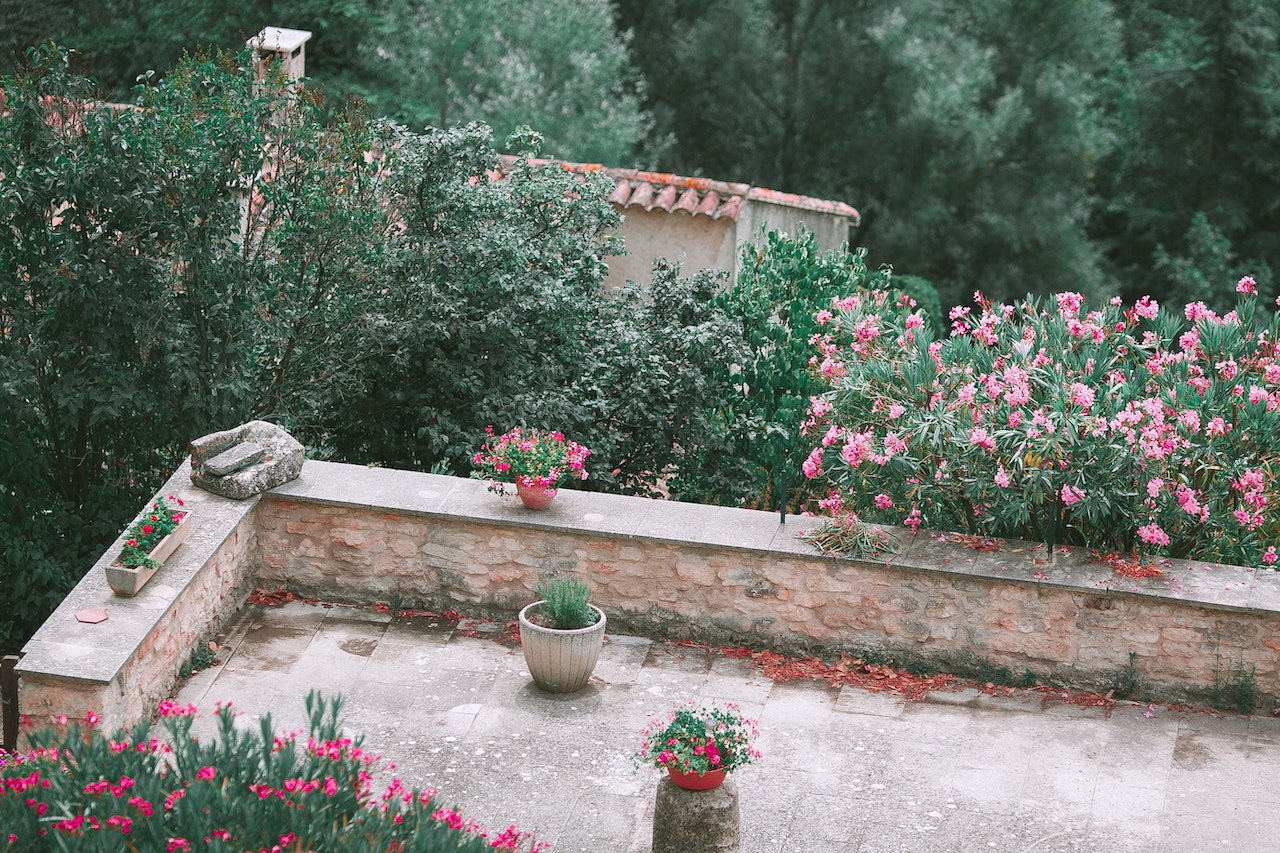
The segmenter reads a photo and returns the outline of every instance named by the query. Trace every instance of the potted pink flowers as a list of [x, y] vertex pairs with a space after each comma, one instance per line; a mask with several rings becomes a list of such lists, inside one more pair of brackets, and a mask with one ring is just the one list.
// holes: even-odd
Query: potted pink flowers
[[586, 447], [568, 440], [559, 431], [544, 431], [517, 427], [495, 438], [493, 427], [485, 427], [489, 438], [472, 460], [478, 470], [473, 473], [473, 477], [490, 480], [490, 491], [502, 493], [502, 483], [514, 483], [524, 506], [530, 509], [544, 509], [549, 506], [561, 482], [569, 478], [586, 479], [588, 475], [584, 463], [590, 452]]
[[126, 530], [121, 551], [116, 561], [106, 568], [109, 586], [116, 594], [129, 597], [136, 595], [186, 537], [190, 515], [181, 498], [172, 494], [165, 497], [158, 497]]
[[680, 787], [692, 790], [705, 790], [719, 786], [728, 772], [757, 760], [762, 756], [752, 742], [759, 734], [757, 721], [744, 718], [738, 706], [733, 703], [706, 705], [688, 703], [663, 717], [655, 719], [641, 731], [642, 742], [635, 759], [641, 764], [650, 764], [660, 769], [666, 769], [673, 783]]

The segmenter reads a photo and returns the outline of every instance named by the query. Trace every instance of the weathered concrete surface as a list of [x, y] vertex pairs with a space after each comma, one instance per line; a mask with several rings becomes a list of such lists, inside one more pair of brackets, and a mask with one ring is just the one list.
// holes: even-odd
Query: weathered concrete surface
[[589, 687], [572, 697], [547, 694], [534, 687], [519, 652], [482, 637], [502, 625], [462, 625], [486, 630], [471, 638], [436, 619], [395, 619], [372, 610], [292, 604], [273, 609], [248, 607], [222, 640], [221, 665], [192, 678], [176, 698], [198, 704], [197, 733], [212, 734], [214, 702], [232, 702], [246, 728], [269, 711], [280, 729], [304, 726], [303, 697], [311, 688], [344, 695], [346, 728], [391, 762], [407, 785], [440, 787], [440, 799], [489, 827], [519, 826], [552, 843], [554, 853], [650, 853], [659, 772], [630, 762], [645, 723], [686, 699], [734, 700], [761, 723], [762, 760], [731, 775], [740, 795], [741, 853], [981, 851], [1092, 851], [1157, 853], [1280, 850], [1280, 719], [1268, 714], [1248, 718], [1120, 704], [1112, 712], [1064, 704], [1045, 708], [1038, 694], [1019, 692], [997, 698], [969, 689], [905, 704], [896, 696], [804, 682], [773, 684], [746, 660], [626, 635], [610, 635]]
[[[180, 668], [197, 644], [237, 613], [250, 586], [254, 502], [231, 501], [190, 487], [190, 467], [184, 463], [157, 494], [177, 494], [193, 512], [191, 532], [136, 597], [114, 596], [107, 582], [105, 569], [119, 555], [123, 533], [89, 570], [24, 648], [25, 655], [18, 667], [20, 712], [38, 724], [54, 714], [82, 720], [92, 710], [107, 726], [128, 725], [147, 717], [176, 684]], [[108, 619], [91, 625], [78, 621], [74, 614], [87, 608], [106, 611]]]
[[682, 790], [667, 777], [658, 781], [654, 808], [652, 842], [652, 853], [737, 853], [740, 848], [740, 822], [739, 799], [736, 783], [730, 778], [716, 788], [703, 791]]
[[[393, 600], [509, 617], [534, 599], [536, 583], [562, 573], [589, 579], [612, 629], [636, 634], [831, 652], [907, 653], [948, 666], [977, 662], [1105, 693], [1134, 659], [1138, 675], [1156, 696], [1197, 698], [1217, 681], [1259, 695], [1261, 707], [1280, 706], [1280, 613], [1280, 572], [1176, 562], [1163, 580], [1128, 581], [1071, 553], [1049, 560], [1025, 543], [1009, 543], [1001, 553], [980, 553], [929, 536], [903, 537], [903, 552], [884, 564], [822, 558], [794, 536], [810, 518], [779, 525], [774, 514], [565, 490], [550, 510], [530, 513], [513, 498], [494, 498], [480, 481], [313, 461], [299, 478], [252, 501], [229, 500], [183, 486], [186, 464], [163, 488], [198, 504], [192, 537], [135, 600], [110, 597], [101, 568], [118, 554], [120, 541], [108, 550], [29, 643], [19, 669], [21, 710], [33, 716], [98, 714], [110, 723], [137, 721], [167, 692], [190, 651], [238, 607], [249, 585], [276, 586], [354, 604]], [[74, 612], [102, 606], [111, 618], [94, 626], [75, 621]]]

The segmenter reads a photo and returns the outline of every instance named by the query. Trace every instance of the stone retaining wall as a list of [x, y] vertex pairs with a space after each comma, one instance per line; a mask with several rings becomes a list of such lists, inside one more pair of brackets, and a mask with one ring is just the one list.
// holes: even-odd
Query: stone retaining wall
[[[191, 650], [235, 615], [253, 585], [358, 603], [386, 601], [514, 619], [540, 580], [567, 573], [589, 580], [613, 630], [796, 652], [872, 652], [934, 662], [945, 667], [1002, 666], [1065, 685], [1105, 691], [1134, 654], [1138, 670], [1158, 696], [1194, 699], [1217, 681], [1248, 679], [1264, 701], [1280, 696], [1280, 572], [1176, 561], [1160, 579], [1128, 580], [1077, 552], [1047, 557], [1040, 546], [1012, 541], [997, 553], [970, 550], [940, 536], [893, 530], [903, 546], [887, 563], [824, 558], [795, 536], [816, 519], [791, 517], [782, 525], [776, 514], [563, 490], [547, 512], [525, 511], [514, 497], [492, 496], [479, 481], [309, 460], [298, 479], [249, 501], [231, 501], [192, 488], [185, 464], [160, 492], [181, 494], [196, 512], [193, 533], [137, 598], [112, 596], [102, 570], [118, 551], [118, 543], [99, 560], [29, 643], [18, 669], [20, 710], [40, 720], [47, 714], [82, 718], [92, 710], [108, 725], [131, 725], [171, 691]], [[73, 614], [84, 608], [104, 608], [110, 617], [98, 626], [78, 623]]]
[[[20, 713], [36, 725], [60, 715], [82, 720], [92, 710], [106, 727], [128, 726], [153, 714], [158, 702], [172, 694], [180, 669], [198, 643], [206, 641], [239, 611], [252, 584], [254, 521], [252, 512], [258, 500], [232, 501], [192, 487], [189, 466], [184, 463], [157, 494], [177, 494], [193, 513], [187, 538], [135, 598], [115, 596], [106, 583], [105, 568], [118, 556], [123, 535], [101, 556], [28, 643], [18, 667]], [[85, 609], [103, 609], [109, 618], [96, 624], [79, 623], [74, 614]]]
[[949, 667], [1002, 666], [1055, 682], [1105, 691], [1135, 653], [1138, 671], [1156, 691], [1180, 699], [1230, 678], [1251, 677], [1262, 695], [1280, 694], [1280, 573], [1177, 560], [1160, 579], [1126, 580], [1078, 550], [1048, 558], [1041, 545], [1013, 541], [995, 553], [967, 549], [936, 535], [895, 530], [904, 547], [888, 564], [824, 558], [794, 536], [815, 519], [791, 517], [781, 526], [777, 514], [563, 491], [547, 512], [527, 512], [513, 499], [486, 494], [480, 482], [359, 469], [359, 481], [344, 481], [344, 470], [314, 466], [312, 474], [276, 491], [257, 508], [258, 581], [319, 596], [352, 601], [391, 600], [512, 619], [541, 579], [568, 572], [590, 581], [596, 602], [619, 631], [794, 651], [871, 651], [923, 659]]

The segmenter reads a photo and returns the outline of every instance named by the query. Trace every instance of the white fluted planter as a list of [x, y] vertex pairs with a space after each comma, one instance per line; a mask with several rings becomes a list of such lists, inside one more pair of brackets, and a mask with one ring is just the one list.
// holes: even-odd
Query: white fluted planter
[[598, 660], [605, 636], [606, 618], [604, 612], [593, 605], [589, 606], [598, 614], [598, 621], [593, 625], [581, 629], [561, 630], [543, 627], [533, 623], [527, 618], [529, 613], [544, 602], [538, 601], [523, 608], [519, 614], [521, 644], [528, 669], [536, 684], [544, 690], [555, 693], [569, 693], [582, 689], [590, 677]]

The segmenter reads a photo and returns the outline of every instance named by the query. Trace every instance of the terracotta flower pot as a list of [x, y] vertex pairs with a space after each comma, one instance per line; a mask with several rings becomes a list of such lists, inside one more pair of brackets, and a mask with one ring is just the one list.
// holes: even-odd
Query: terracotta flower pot
[[526, 508], [532, 510], [543, 510], [549, 507], [556, 495], [558, 490], [554, 488], [546, 488], [539, 486], [517, 483], [516, 487], [518, 496]]
[[709, 790], [717, 787], [723, 783], [726, 777], [727, 771], [723, 769], [710, 770], [701, 776], [696, 772], [685, 772], [668, 765], [667, 769], [672, 782], [679, 787], [690, 790]]
[[561, 630], [537, 625], [528, 620], [529, 613], [544, 602], [539, 601], [524, 607], [519, 614], [521, 645], [528, 669], [536, 684], [542, 689], [556, 693], [569, 693], [584, 688], [594, 669], [604, 641], [606, 616], [598, 607], [591, 606], [598, 616], [598, 622], [583, 629]]

